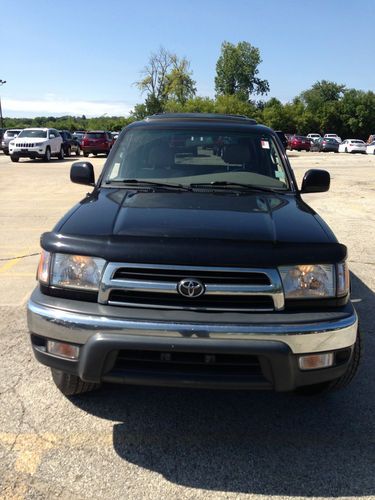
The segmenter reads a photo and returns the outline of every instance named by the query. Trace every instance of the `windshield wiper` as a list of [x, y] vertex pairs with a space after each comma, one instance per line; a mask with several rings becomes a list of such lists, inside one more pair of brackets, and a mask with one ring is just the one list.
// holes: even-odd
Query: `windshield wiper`
[[135, 185], [141, 187], [155, 187], [187, 191], [191, 191], [191, 188], [189, 186], [185, 186], [181, 184], [173, 184], [151, 181], [135, 179], [112, 179], [106, 181], [105, 184], [119, 183], [124, 184]]
[[271, 188], [263, 187], [251, 184], [234, 182], [228, 181], [214, 181], [210, 182], [194, 183], [190, 184], [190, 188], [210, 187], [217, 188], [235, 187], [239, 187], [247, 189], [247, 190], [265, 192], [277, 193], [279, 192]]

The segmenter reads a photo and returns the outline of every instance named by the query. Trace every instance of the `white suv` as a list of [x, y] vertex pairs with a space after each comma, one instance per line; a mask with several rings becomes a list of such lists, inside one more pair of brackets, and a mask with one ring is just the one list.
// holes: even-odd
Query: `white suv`
[[46, 161], [50, 161], [52, 156], [56, 156], [60, 159], [64, 159], [63, 140], [58, 130], [46, 128], [26, 128], [13, 140], [9, 142], [9, 153], [13, 162], [18, 162], [20, 158], [24, 157], [33, 159], [42, 158]]
[[321, 139], [321, 135], [317, 133], [309, 133], [306, 137], [314, 142], [316, 142], [316, 141]]
[[333, 134], [329, 133], [324, 135], [324, 139], [326, 138], [330, 138], [334, 139], [339, 143], [343, 142], [342, 141], [342, 140], [337, 134]]

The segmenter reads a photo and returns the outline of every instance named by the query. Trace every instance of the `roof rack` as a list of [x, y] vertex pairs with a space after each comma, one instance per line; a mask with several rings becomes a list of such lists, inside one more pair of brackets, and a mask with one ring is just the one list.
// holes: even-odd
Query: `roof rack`
[[190, 120], [188, 121], [197, 120], [223, 120], [227, 121], [240, 122], [245, 122], [248, 124], [257, 124], [256, 120], [243, 115], [226, 114], [206, 113], [159, 113], [152, 115], [145, 118], [146, 121], [159, 120]]

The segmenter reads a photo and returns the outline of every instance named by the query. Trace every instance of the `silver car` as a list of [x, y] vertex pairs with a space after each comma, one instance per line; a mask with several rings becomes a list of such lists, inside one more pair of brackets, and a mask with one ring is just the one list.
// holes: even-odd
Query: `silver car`
[[3, 150], [4, 154], [9, 155], [9, 144], [10, 140], [11, 140], [18, 136], [22, 129], [9, 129], [7, 130], [6, 130], [3, 136], [1, 143], [1, 149]]

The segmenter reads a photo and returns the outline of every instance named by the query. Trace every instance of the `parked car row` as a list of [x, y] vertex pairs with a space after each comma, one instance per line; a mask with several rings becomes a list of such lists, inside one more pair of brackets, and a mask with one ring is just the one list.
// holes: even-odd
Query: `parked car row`
[[317, 133], [310, 133], [306, 136], [295, 134], [287, 134], [280, 131], [275, 131], [282, 143], [285, 149], [301, 151], [329, 152], [342, 153], [360, 153], [375, 154], [375, 135], [370, 135], [368, 142], [366, 144], [363, 140], [357, 139], [346, 139], [343, 141], [337, 134], [329, 133], [325, 134], [323, 137]]
[[23, 157], [35, 159], [40, 158], [49, 161], [53, 155], [61, 159], [67, 156], [75, 155], [80, 156], [82, 150], [85, 158], [91, 153], [96, 155], [101, 153], [108, 155], [119, 133], [113, 133], [106, 131], [81, 131], [72, 133], [66, 130], [58, 130], [51, 128], [27, 128], [23, 129], [8, 129], [4, 131], [0, 145], [5, 155], [10, 155], [13, 162], [18, 162]]

